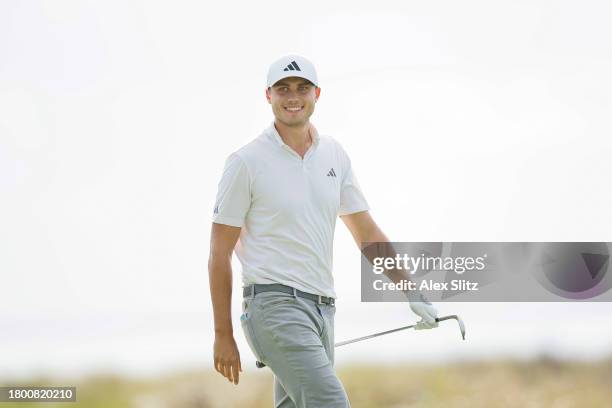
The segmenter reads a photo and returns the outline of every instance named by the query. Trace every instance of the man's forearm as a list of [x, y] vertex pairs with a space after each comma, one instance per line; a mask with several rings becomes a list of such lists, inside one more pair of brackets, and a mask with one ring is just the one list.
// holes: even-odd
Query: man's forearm
[[228, 334], [233, 335], [233, 331], [231, 315], [232, 279], [231, 256], [213, 256], [209, 260], [208, 269], [209, 267], [209, 282], [214, 315], [215, 335]]
[[[359, 243], [360, 249], [362, 253], [368, 260], [370, 264], [373, 264], [375, 258], [383, 257], [384, 258], [395, 258], [397, 253], [384, 233], [377, 227], [368, 233], [370, 234], [363, 237], [363, 241]], [[392, 268], [385, 270], [383, 274], [393, 282], [398, 283], [402, 281], [410, 281], [410, 276], [409, 272], [403, 269]]]

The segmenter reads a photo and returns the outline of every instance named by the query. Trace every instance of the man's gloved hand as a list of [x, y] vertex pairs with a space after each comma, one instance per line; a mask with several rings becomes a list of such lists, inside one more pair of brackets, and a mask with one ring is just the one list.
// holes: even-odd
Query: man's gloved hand
[[437, 311], [427, 299], [420, 293], [412, 293], [408, 295], [411, 310], [422, 319], [416, 324], [415, 330], [431, 329], [438, 326], [438, 322], [434, 321], [437, 316]]

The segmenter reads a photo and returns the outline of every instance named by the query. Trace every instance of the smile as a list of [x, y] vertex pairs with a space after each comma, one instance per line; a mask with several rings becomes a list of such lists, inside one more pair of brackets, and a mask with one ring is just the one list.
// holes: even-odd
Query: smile
[[299, 107], [284, 107], [285, 110], [291, 112], [297, 112], [302, 110], [303, 108], [303, 106]]

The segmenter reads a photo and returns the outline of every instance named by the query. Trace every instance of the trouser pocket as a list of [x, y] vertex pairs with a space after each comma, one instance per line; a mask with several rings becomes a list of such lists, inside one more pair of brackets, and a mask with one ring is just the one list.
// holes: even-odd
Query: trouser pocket
[[248, 344], [255, 357], [261, 362], [265, 362], [265, 356], [260, 346], [255, 333], [253, 316], [251, 312], [248, 307], [245, 307], [243, 313], [240, 318], [243, 331]]

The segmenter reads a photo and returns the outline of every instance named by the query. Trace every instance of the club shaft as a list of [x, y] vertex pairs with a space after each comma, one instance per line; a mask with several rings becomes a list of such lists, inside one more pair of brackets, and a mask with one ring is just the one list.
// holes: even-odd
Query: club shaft
[[365, 336], [350, 340], [343, 341], [339, 342], [334, 345], [335, 347], [339, 347], [344, 345], [353, 343], [372, 338], [384, 335], [403, 330], [409, 329], [415, 327], [415, 325], [408, 325], [410, 326], [406, 326], [394, 329], [381, 332]]
[[[373, 338], [384, 335], [403, 330], [414, 328], [417, 325], [412, 325], [406, 326], [394, 329], [376, 333], [369, 335], [350, 340], [339, 342], [334, 345], [335, 347], [339, 347], [344, 345], [353, 343]], [[436, 322], [440, 322], [445, 320], [457, 318], [453, 315], [449, 315], [451, 316], [447, 316], [436, 318]]]

